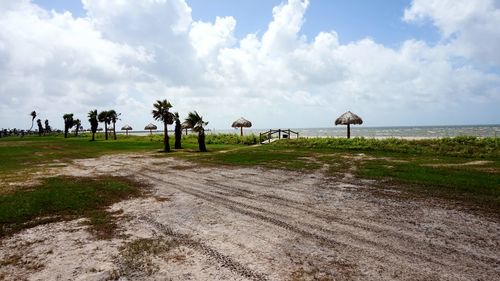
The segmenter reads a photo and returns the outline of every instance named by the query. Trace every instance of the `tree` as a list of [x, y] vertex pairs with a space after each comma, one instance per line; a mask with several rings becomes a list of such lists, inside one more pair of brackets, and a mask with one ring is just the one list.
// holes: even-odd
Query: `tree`
[[103, 111], [99, 113], [98, 117], [98, 121], [100, 122], [104, 122], [105, 128], [105, 140], [108, 140], [108, 129], [107, 125], [110, 124], [111, 120], [110, 116], [109, 115], [108, 111]]
[[182, 149], [181, 143], [182, 133], [182, 127], [179, 116], [178, 112], [176, 112], [174, 113], [175, 125], [175, 146], [174, 144], [175, 149]]
[[168, 133], [168, 124], [173, 124], [175, 116], [168, 110], [173, 106], [165, 99], [163, 101], [159, 100], [153, 105], [154, 109], [152, 110], [152, 114], [155, 120], [159, 120], [163, 122], [164, 124], [164, 151], [166, 152], [170, 152], [169, 138]]
[[72, 113], [70, 114], [64, 114], [63, 116], [65, 128], [64, 131], [64, 137], [67, 138], [67, 135], [70, 128], [74, 126], [73, 114]]
[[207, 151], [205, 143], [205, 131], [204, 127], [209, 123], [203, 121], [203, 117], [199, 115], [196, 111], [192, 112], [189, 112], [188, 117], [185, 119], [185, 123], [190, 127], [191, 127], [194, 132], [198, 132], [198, 139], [199, 149], [202, 153]]
[[113, 130], [114, 140], [118, 139], [116, 137], [115, 125], [117, 120], [118, 120], [118, 116], [122, 115], [121, 114], [117, 114], [115, 110], [109, 110], [108, 112], [108, 116], [113, 124]]
[[92, 136], [92, 140], [90, 141], [95, 141], [95, 133], [97, 132], [98, 124], [97, 114], [97, 110], [91, 110], [90, 112], [89, 110], [88, 117], [89, 118], [88, 120], [91, 125]]
[[81, 122], [80, 119], [76, 119], [75, 121], [74, 119], [75, 133], [76, 138], [78, 135], [79, 130], [81, 126]]
[[32, 115], [32, 123], [30, 129], [27, 131], [29, 132], [31, 131], [34, 124], [34, 119], [35, 119], [37, 115], [36, 111], [32, 111], [30, 114], [31, 117]]
[[39, 136], [43, 136], [41, 135], [45, 132], [44, 131], [42, 124], [41, 119], [37, 119], [38, 131]]
[[46, 119], [44, 123], [45, 123], [45, 131], [46, 133], [50, 133], [51, 132], [51, 128], [49, 124], [49, 121]]

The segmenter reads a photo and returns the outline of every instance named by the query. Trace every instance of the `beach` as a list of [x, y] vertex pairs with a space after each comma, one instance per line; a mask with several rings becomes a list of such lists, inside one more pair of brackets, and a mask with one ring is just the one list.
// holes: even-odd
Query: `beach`
[[[160, 157], [152, 153], [129, 153], [74, 160], [66, 167], [46, 168], [44, 176], [60, 176], [93, 177], [112, 174], [146, 183], [151, 193], [146, 197], [127, 200], [112, 205], [109, 210], [118, 218], [120, 235], [108, 240], [99, 240], [90, 235], [82, 219], [46, 224], [27, 229], [2, 240], [0, 259], [17, 258], [22, 262], [5, 263], [0, 269], [0, 276], [6, 280], [232, 280], [499, 280], [500, 224], [498, 219], [472, 212], [437, 198], [406, 197], [397, 185], [386, 184], [381, 187], [376, 181], [355, 177], [355, 165], [334, 176], [324, 173], [330, 168], [326, 165], [314, 172], [291, 171], [253, 167], [207, 166], [184, 160]], [[367, 156], [361, 154], [347, 162], [353, 163]], [[313, 158], [304, 160], [314, 162]]]

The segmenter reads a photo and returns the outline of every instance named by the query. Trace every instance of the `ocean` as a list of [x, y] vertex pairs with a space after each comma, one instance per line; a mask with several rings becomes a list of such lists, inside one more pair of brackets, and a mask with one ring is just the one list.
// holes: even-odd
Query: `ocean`
[[[478, 125], [456, 126], [415, 126], [393, 127], [370, 127], [351, 125], [351, 137], [384, 138], [390, 137], [403, 138], [438, 138], [447, 137], [466, 136], [489, 137], [500, 137], [500, 125]], [[340, 126], [325, 128], [290, 128], [291, 130], [299, 133], [299, 136], [310, 137], [345, 137], [347, 130], [346, 126]], [[269, 129], [258, 129], [244, 128], [244, 134], [248, 134], [252, 133], [257, 134], [267, 131]], [[211, 133], [239, 133], [239, 129], [231, 130], [211, 130]], [[283, 129], [289, 129], [287, 128], [280, 128]]]

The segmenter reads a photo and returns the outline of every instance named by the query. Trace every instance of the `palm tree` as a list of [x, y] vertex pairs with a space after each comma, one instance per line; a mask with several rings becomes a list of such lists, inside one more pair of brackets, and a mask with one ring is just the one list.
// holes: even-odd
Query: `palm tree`
[[70, 114], [64, 114], [63, 117], [65, 126], [64, 137], [67, 138], [68, 130], [72, 127], [74, 126], [73, 114], [72, 113]]
[[44, 131], [42, 124], [41, 119], [37, 119], [38, 131], [39, 136], [43, 136], [41, 135], [45, 132]]
[[51, 127], [50, 127], [48, 119], [46, 119], [44, 123], [45, 123], [45, 132], [50, 133], [51, 131]]
[[88, 120], [91, 125], [92, 136], [92, 140], [90, 141], [95, 141], [95, 133], [97, 132], [98, 124], [97, 114], [97, 110], [91, 110], [90, 112], [89, 110], [88, 117], [89, 118]]
[[100, 122], [104, 122], [105, 128], [105, 140], [108, 140], [108, 129], [107, 125], [110, 124], [111, 120], [110, 116], [108, 111], [103, 111], [99, 113], [98, 117], [98, 121]]
[[153, 116], [155, 120], [159, 120], [163, 121], [164, 125], [164, 151], [166, 152], [170, 152], [170, 147], [169, 143], [168, 130], [167, 125], [169, 124], [173, 124], [175, 116], [169, 110], [172, 106], [165, 98], [163, 101], [159, 100], [153, 105], [155, 107], [152, 111]]
[[175, 146], [174, 144], [175, 149], [182, 149], [181, 143], [182, 133], [182, 127], [179, 116], [178, 112], [176, 112], [174, 113], [175, 125]]
[[121, 114], [117, 114], [115, 110], [114, 111], [113, 109], [108, 111], [108, 115], [110, 119], [110, 120], [113, 124], [113, 130], [114, 140], [118, 139], [116, 137], [115, 125], [117, 120], [118, 120], [118, 116], [122, 115]]
[[185, 119], [185, 123], [190, 127], [191, 127], [194, 132], [198, 132], [198, 139], [199, 149], [202, 153], [207, 151], [205, 143], [205, 131], [204, 127], [208, 124], [208, 122], [204, 122], [201, 116], [195, 111], [193, 112], [189, 112], [188, 117]]
[[81, 122], [80, 119], [76, 119], [75, 121], [74, 119], [74, 126], [76, 127], [75, 130], [75, 135], [77, 138], [79, 130], [81, 126]]
[[28, 131], [28, 132], [31, 131], [32, 128], [34, 124], [34, 119], [35, 119], [37, 115], [36, 111], [32, 111], [30, 114], [32, 117], [32, 124], [29, 130]]

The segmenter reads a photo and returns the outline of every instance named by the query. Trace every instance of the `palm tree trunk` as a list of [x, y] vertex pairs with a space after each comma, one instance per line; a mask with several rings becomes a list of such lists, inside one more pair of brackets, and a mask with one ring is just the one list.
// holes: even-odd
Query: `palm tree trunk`
[[95, 141], [95, 132], [92, 132], [92, 141]]
[[118, 139], [116, 137], [115, 125], [115, 122], [113, 122], [113, 128], [114, 140]]
[[168, 132], [167, 123], [168, 122], [164, 121], [164, 147], [165, 152], [170, 152], [170, 148], [169, 141]]
[[80, 126], [77, 126], [75, 132], [75, 137], [78, 137], [79, 127]]
[[206, 146], [205, 143], [205, 136], [204, 132], [202, 132], [200, 131], [198, 136], [199, 150], [202, 152], [207, 152]]
[[64, 138], [67, 138], [68, 130], [67, 126], [65, 124]]
[[181, 143], [182, 133], [182, 129], [179, 124], [176, 124], [175, 129], [175, 143], [174, 148], [177, 149], [182, 149]]
[[108, 131], [107, 124], [105, 121], [105, 140], [108, 140]]
[[32, 124], [29, 130], [27, 131], [30, 132], [31, 131], [33, 126], [34, 126], [34, 117], [32, 120]]

